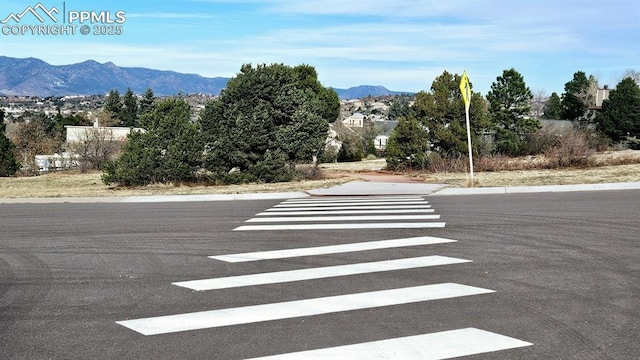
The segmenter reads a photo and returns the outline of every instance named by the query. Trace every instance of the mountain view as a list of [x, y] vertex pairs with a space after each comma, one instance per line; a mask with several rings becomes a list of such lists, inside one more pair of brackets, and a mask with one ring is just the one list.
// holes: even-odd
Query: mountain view
[[226, 85], [228, 78], [219, 77], [213, 78], [206, 78], [199, 75], [139, 68], [120, 67], [110, 62], [102, 64], [92, 60], [70, 65], [55, 66], [34, 58], [19, 59], [0, 56], [0, 94], [8, 95], [37, 96], [52, 96], [104, 94], [115, 88], [123, 92], [129, 87], [136, 93], [142, 93], [148, 88], [152, 88], [156, 95], [173, 95], [180, 92], [187, 93], [195, 93], [218, 94]]
[[[101, 63], [91, 60], [69, 65], [52, 65], [42, 60], [34, 58], [22, 59], [0, 56], [0, 95], [37, 96], [53, 96], [105, 94], [114, 89], [124, 92], [128, 87], [136, 93], [143, 93], [147, 88], [151, 88], [156, 95], [174, 95], [180, 92], [185, 93], [200, 93], [217, 95], [224, 89], [229, 78], [222, 77], [208, 78], [193, 74], [186, 74], [170, 71], [165, 71], [134, 67], [120, 67], [110, 62]], [[407, 93], [391, 91], [382, 86], [361, 85], [347, 89], [334, 89], [342, 99], [351, 99], [369, 96], [381, 96]]]

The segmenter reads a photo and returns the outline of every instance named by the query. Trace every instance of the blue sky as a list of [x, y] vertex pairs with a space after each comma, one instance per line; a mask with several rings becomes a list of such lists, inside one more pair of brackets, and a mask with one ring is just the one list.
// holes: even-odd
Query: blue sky
[[[502, 71], [513, 67], [522, 74], [531, 90], [562, 93], [564, 85], [577, 70], [596, 76], [601, 84], [615, 85], [627, 69], [640, 70], [640, 3], [636, 0], [576, 1], [438, 0], [319, 0], [315, 1], [267, 0], [236, 1], [222, 0], [142, 1], [93, 1], [65, 0], [65, 10], [127, 12], [122, 35], [0, 35], [0, 55], [15, 57], [36, 57], [56, 65], [75, 63], [90, 59], [130, 67], [144, 67], [198, 74], [209, 77], [235, 75], [243, 63], [282, 63], [293, 65], [304, 63], [315, 66], [323, 85], [344, 88], [363, 84], [384, 86], [392, 90], [412, 91], [429, 90], [433, 80], [445, 70], [454, 73], [467, 72], [475, 90], [485, 94]], [[0, 21], [12, 13], [20, 13], [28, 6], [35, 6], [39, 1], [0, 1]], [[41, 0], [42, 6], [62, 8], [63, 0]], [[40, 23], [28, 14], [21, 23]]]

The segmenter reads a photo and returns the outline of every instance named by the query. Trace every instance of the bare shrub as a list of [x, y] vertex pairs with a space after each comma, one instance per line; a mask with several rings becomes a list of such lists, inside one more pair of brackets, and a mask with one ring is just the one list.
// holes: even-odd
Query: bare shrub
[[535, 133], [530, 135], [525, 143], [524, 149], [524, 153], [528, 155], [533, 155], [542, 154], [550, 147], [554, 146], [556, 143], [558, 134], [562, 132], [562, 130], [555, 126], [545, 124]]
[[468, 158], [461, 156], [444, 156], [438, 153], [433, 152], [428, 155], [429, 163], [428, 170], [432, 172], [466, 172], [469, 170], [469, 166]]
[[91, 128], [85, 130], [79, 137], [78, 141], [68, 144], [68, 150], [79, 156], [80, 168], [81, 172], [85, 172], [91, 170], [101, 169], [106, 160], [111, 160], [121, 150], [122, 144], [115, 140], [112, 131], [106, 128]]
[[558, 168], [576, 166], [589, 166], [589, 156], [594, 152], [589, 147], [588, 135], [586, 131], [579, 129], [563, 129], [556, 134], [553, 142], [545, 147], [543, 151], [549, 167], [553, 167]]
[[295, 175], [295, 180], [320, 180], [325, 179], [325, 175], [322, 168], [321, 168], [312, 164], [300, 164], [296, 166]]

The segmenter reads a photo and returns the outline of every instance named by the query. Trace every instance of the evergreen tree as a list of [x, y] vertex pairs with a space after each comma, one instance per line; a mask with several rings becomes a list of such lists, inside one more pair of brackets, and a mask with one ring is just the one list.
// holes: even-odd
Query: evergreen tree
[[627, 137], [640, 137], [640, 88], [636, 82], [631, 78], [627, 77], [617, 84], [616, 89], [610, 91], [609, 100], [604, 100], [602, 109], [596, 116], [595, 121], [597, 129], [615, 142], [619, 142]]
[[561, 119], [563, 110], [561, 99], [559, 95], [554, 91], [550, 96], [545, 103], [544, 108], [543, 118], [548, 119]]
[[393, 120], [398, 121], [401, 117], [405, 117], [409, 116], [410, 110], [410, 106], [409, 97], [401, 95], [394, 97], [388, 113], [389, 120]]
[[360, 137], [356, 133], [352, 132], [348, 129], [344, 129], [338, 133], [338, 140], [342, 142], [339, 150], [337, 154], [337, 162], [350, 162], [363, 160], [362, 159], [364, 155], [362, 150], [361, 141]]
[[400, 118], [399, 123], [389, 137], [385, 154], [388, 169], [426, 169], [429, 164], [429, 160], [428, 153], [430, 149], [429, 142], [429, 134], [423, 125], [414, 117], [410, 116], [409, 118]]
[[[466, 126], [465, 106], [459, 88], [461, 75], [445, 72], [434, 80], [431, 87], [431, 92], [419, 92], [411, 109], [412, 115], [429, 130], [429, 141], [433, 146], [433, 150], [439, 152], [444, 156], [456, 157], [468, 155], [468, 146]], [[472, 92], [470, 108], [470, 120], [472, 140], [472, 145], [476, 152], [479, 145], [478, 140], [489, 123], [485, 100], [480, 93]]]
[[105, 124], [106, 126], [119, 125], [121, 122], [121, 114], [123, 106], [122, 100], [119, 93], [115, 88], [109, 92], [105, 100], [104, 109], [109, 119], [107, 124]]
[[503, 71], [503, 75], [496, 78], [496, 81], [491, 85], [491, 89], [487, 95], [487, 99], [490, 105], [489, 112], [491, 116], [492, 125], [495, 132], [495, 144], [497, 152], [510, 155], [520, 155], [523, 149], [524, 141], [525, 137], [532, 134], [541, 127], [539, 120], [528, 117], [530, 106], [530, 102], [533, 96], [530, 90], [527, 86], [522, 75], [512, 68]]
[[11, 140], [6, 137], [5, 133], [6, 129], [6, 125], [4, 121], [5, 114], [3, 110], [4, 109], [0, 109], [0, 177], [13, 176], [19, 169], [19, 164], [15, 158], [15, 152], [16, 146]]
[[119, 159], [106, 165], [102, 180], [107, 184], [116, 183], [123, 186], [140, 185], [145, 185], [153, 183], [190, 182], [197, 180], [197, 172], [202, 163], [202, 156], [204, 148], [198, 123], [191, 122], [191, 107], [185, 100], [173, 98], [164, 100], [157, 103], [151, 112], [144, 115], [141, 120], [146, 132], [133, 131], [129, 136], [122, 154]]
[[152, 111], [155, 101], [155, 96], [153, 91], [151, 88], [147, 88], [141, 99], [139, 103], [138, 110], [138, 115], [139, 117], [143, 115]]
[[[201, 114], [201, 123], [207, 146], [206, 167], [215, 176], [217, 181], [227, 182], [250, 181], [280, 181], [292, 178], [295, 164], [300, 161], [313, 161], [324, 148], [330, 121], [335, 121], [339, 112], [339, 102], [334, 90], [321, 87], [314, 68], [307, 65], [292, 67], [281, 64], [251, 66], [247, 64], [242, 66], [240, 73], [230, 80], [219, 98], [208, 104]], [[236, 175], [229, 176], [230, 171]]]
[[120, 112], [121, 125], [128, 127], [136, 127], [138, 120], [138, 102], [136, 97], [131, 89], [127, 89], [127, 90], [122, 100], [123, 105]]
[[561, 101], [563, 108], [563, 118], [569, 120], [579, 120], [584, 119], [588, 109], [588, 95], [590, 87], [590, 82], [585, 73], [581, 71], [579, 71], [573, 74], [573, 79], [565, 84], [564, 91]]

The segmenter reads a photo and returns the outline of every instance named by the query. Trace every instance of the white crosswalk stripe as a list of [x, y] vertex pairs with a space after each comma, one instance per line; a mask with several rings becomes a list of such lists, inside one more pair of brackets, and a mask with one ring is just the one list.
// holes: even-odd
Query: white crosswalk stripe
[[330, 359], [353, 360], [441, 360], [530, 346], [533, 344], [509, 337], [474, 328], [461, 329], [408, 337], [330, 348], [249, 359], [250, 360], [297, 360], [301, 359], [310, 360]]
[[441, 215], [379, 215], [381, 216], [371, 215], [368, 216], [362, 215], [360, 216], [323, 216], [293, 217], [261, 217], [248, 220], [246, 222], [298, 222], [321, 221], [369, 221], [376, 220], [374, 221], [387, 220], [432, 220], [439, 219]]
[[[215, 328], [312, 316], [417, 303], [478, 295], [492, 294], [492, 290], [452, 282], [365, 292], [238, 307], [184, 313], [120, 321], [115, 323], [147, 336]], [[400, 229], [446, 227], [439, 217], [424, 198], [417, 196], [379, 196], [375, 197], [342, 197], [295, 199], [285, 201], [256, 215], [234, 231], [357, 229], [395, 228]], [[446, 359], [530, 346], [534, 344], [476, 328], [464, 328], [419, 335], [354, 344], [254, 358], [254, 360], [323, 359], [398, 359], [407, 360], [430, 359]], [[435, 255], [289, 270], [174, 282], [173, 285], [197, 291], [209, 291], [313, 280], [468, 263], [472, 260]], [[212, 259], [229, 263], [251, 262], [408, 247], [453, 243], [457, 240], [426, 236], [408, 238], [229, 254], [208, 256]]]
[[344, 197], [336, 196], [324, 197], [306, 198], [288, 199], [284, 201], [287, 203], [302, 203], [309, 202], [313, 203], [322, 202], [365, 202], [380, 201], [393, 200], [391, 201], [403, 200], [407, 201], [412, 200], [425, 200], [422, 196], [417, 195], [413, 196], [407, 196], [409, 195], [402, 196], [398, 195], [396, 196], [362, 196], [358, 197], [350, 196]]
[[389, 205], [383, 206], [379, 205], [375, 206], [371, 206], [368, 204], [364, 205], [352, 206], [336, 206], [329, 209], [323, 209], [315, 207], [309, 207], [281, 208], [273, 208], [265, 210], [265, 212], [272, 212], [295, 211], [314, 211], [341, 210], [364, 210], [387, 209], [427, 209], [432, 207], [425, 202], [424, 204], [418, 205], [403, 205], [405, 206]]
[[438, 228], [445, 227], [446, 223], [431, 221], [440, 219], [440, 214], [426, 215], [424, 214], [436, 212], [424, 198], [417, 196], [387, 196], [369, 198], [355, 197], [294, 199], [284, 201], [246, 221], [248, 223], [260, 223], [260, 225], [247, 225], [236, 227], [234, 231], [304, 230], [348, 230], [365, 229]]
[[[434, 209], [426, 208], [418, 208], [414, 209], [405, 209], [365, 210], [335, 210], [317, 211], [319, 210], [311, 211], [307, 210], [299, 211], [265, 212], [256, 214], [256, 216], [287, 216], [298, 215], [302, 216], [313, 215], [343, 215], [366, 214], [396, 214], [411, 213], [415, 214], [422, 213], [431, 213], [436, 211]], [[430, 205], [426, 206], [430, 208]]]
[[312, 203], [297, 203], [285, 202], [275, 206], [275, 208], [281, 208], [302, 207], [307, 206], [311, 204], [316, 207], [332, 207], [338, 205], [346, 205], [359, 206], [360, 204], [365, 205], [410, 205], [423, 204], [427, 203], [422, 199], [410, 200], [412, 201], [400, 200], [401, 201], [395, 200], [371, 201], [360, 201], [356, 200], [348, 201], [331, 202], [323, 201], [319, 201]]
[[424, 256], [426, 257], [409, 258], [384, 261], [305, 269], [256, 274], [209, 279], [187, 281], [172, 283], [175, 285], [199, 291], [279, 283], [353, 275], [407, 269], [472, 262], [469, 260], [440, 256]]
[[393, 223], [354, 223], [332, 224], [311, 224], [297, 225], [293, 224], [277, 225], [253, 225], [241, 226], [233, 230], [236, 231], [257, 231], [280, 230], [342, 230], [365, 229], [409, 229], [432, 228], [441, 228], [445, 227], [445, 222], [415, 222], [399, 223], [395, 222]]
[[438, 284], [353, 294], [335, 296], [302, 300], [207, 311], [121, 321], [117, 323], [144, 335], [154, 335], [193, 330], [228, 326], [332, 313], [389, 306], [491, 293], [495, 291], [486, 289], [453, 283]]
[[211, 256], [209, 258], [227, 262], [243, 262], [263, 260], [291, 258], [297, 257], [356, 252], [381, 249], [398, 248], [403, 247], [440, 244], [456, 242], [456, 240], [434, 237], [423, 237], [418, 237], [376, 241], [345, 244], [337, 245], [314, 247], [278, 250]]

